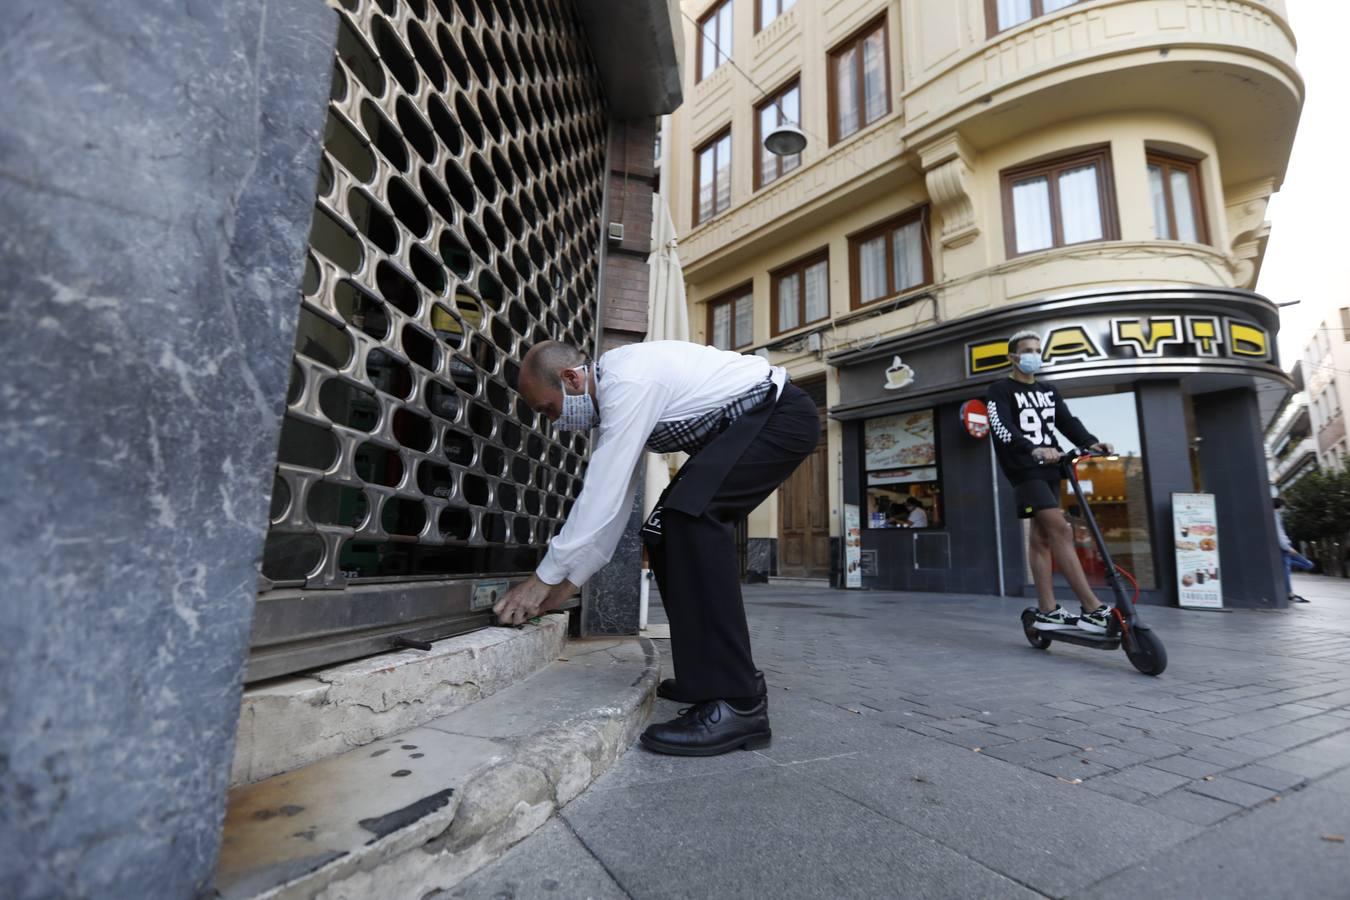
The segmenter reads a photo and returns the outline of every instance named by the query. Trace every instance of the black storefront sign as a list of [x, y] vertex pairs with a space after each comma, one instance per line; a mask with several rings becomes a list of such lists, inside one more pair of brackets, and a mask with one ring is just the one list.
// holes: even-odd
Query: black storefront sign
[[[1262, 507], [1269, 509], [1260, 430], [1254, 415], [1257, 387], [1290, 387], [1277, 359], [1278, 310], [1269, 300], [1251, 292], [1225, 289], [1178, 288], [1103, 292], [1011, 305], [879, 342], [866, 349], [836, 353], [829, 360], [840, 372], [840, 401], [830, 414], [844, 423], [844, 502], [867, 503], [864, 421], [932, 409], [943, 500], [942, 528], [917, 532], [863, 528], [863, 551], [877, 553], [876, 575], [865, 574], [864, 586], [892, 589], [987, 593], [1018, 593], [1025, 582], [1021, 525], [1013, 514], [1008, 486], [992, 469], [989, 442], [969, 436], [960, 421], [960, 404], [983, 395], [989, 382], [1008, 375], [1006, 339], [1019, 330], [1040, 334], [1046, 363], [1041, 376], [1058, 384], [1068, 395], [1129, 390], [1137, 396], [1157, 589], [1144, 591], [1144, 602], [1175, 602], [1168, 575], [1171, 555], [1166, 544], [1170, 492], [1192, 490], [1199, 481], [1216, 494], [1221, 514], [1232, 518], [1228, 532], [1248, 535], [1226, 551], [1249, 569], [1246, 599], [1236, 598], [1236, 605], [1278, 605], [1274, 555], [1266, 554]], [[947, 536], [949, 553], [933, 554], [917, 540], [939, 530]], [[904, 367], [904, 387], [895, 387], [897, 368]]]

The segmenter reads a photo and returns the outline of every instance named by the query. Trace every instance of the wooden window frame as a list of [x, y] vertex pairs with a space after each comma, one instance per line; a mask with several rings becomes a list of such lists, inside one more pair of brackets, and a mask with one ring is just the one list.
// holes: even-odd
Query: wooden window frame
[[764, 154], [768, 153], [763, 144], [764, 137], [761, 124], [761, 114], [763, 110], [772, 105], [783, 95], [794, 88], [798, 90], [799, 119], [801, 102], [801, 89], [800, 72], [782, 84], [754, 107], [754, 142], [755, 150], [753, 172], [753, 189], [757, 191], [769, 184], [773, 184], [792, 172], [801, 168], [804, 161], [799, 158], [797, 165], [785, 172], [782, 168], [782, 157], [776, 157], [777, 161], [778, 174], [767, 182], [763, 180], [762, 165]]
[[[1069, 246], [1106, 241], [1119, 240], [1119, 223], [1114, 188], [1114, 174], [1110, 145], [1105, 144], [1003, 170], [1000, 174], [1006, 256], [1010, 259]], [[1098, 197], [1102, 220], [1102, 238], [1070, 244], [1064, 243], [1056, 175], [1064, 170], [1077, 167], [1089, 162], [1095, 162], [1098, 167]], [[1051, 212], [1052, 242], [1050, 246], [1022, 252], [1017, 251], [1012, 189], [1014, 182], [1045, 175], [1048, 181]]]
[[[1043, 0], [1031, 0], [1032, 6], [1032, 14], [1027, 20], [1004, 28], [999, 27], [998, 19], [997, 0], [985, 0], [985, 7], [987, 27], [987, 37], [991, 38], [1003, 32], [1026, 25], [1045, 16]], [[1085, 0], [1075, 0], [1069, 6], [1078, 5]], [[1055, 10], [1048, 14], [1061, 12], [1070, 7], [1065, 7], [1059, 10]]]
[[[726, 349], [737, 351], [754, 344], [754, 332], [753, 309], [754, 301], [753, 282], [750, 281], [723, 292], [707, 301], [706, 345], [713, 346], [713, 316], [716, 308], [726, 305], [731, 305], [731, 331], [732, 345]], [[750, 333], [742, 343], [736, 343], [736, 331], [735, 302], [748, 296], [750, 297], [752, 310]]]
[[[716, 160], [714, 160], [713, 210], [706, 219], [700, 218], [701, 160], [703, 153], [723, 139], [731, 137], [732, 129], [729, 124], [694, 149], [692, 195], [693, 193], [692, 214], [692, 226], [696, 227], [715, 218], [726, 210], [717, 210]], [[728, 210], [731, 205], [730, 196], [732, 185], [732, 168], [729, 161], [727, 168], [728, 182]], [[734, 154], [734, 142], [729, 152]]]
[[[723, 7], [730, 7], [734, 16], [734, 0], [720, 0], [712, 5], [696, 22], [696, 43], [695, 80], [696, 84], [705, 79], [702, 66], [703, 58], [704, 29], [707, 22], [716, 16]], [[706, 76], [709, 77], [721, 67], [721, 62]], [[728, 53], [724, 62], [730, 63], [730, 57]], [[732, 28], [734, 41], [734, 18]]]
[[1168, 171], [1173, 170], [1188, 171], [1191, 176], [1192, 192], [1191, 200], [1197, 221], [1198, 243], [1210, 244], [1201, 166], [1202, 159], [1146, 148], [1146, 165], [1157, 165], [1162, 167], [1164, 172], [1163, 184], [1166, 210], [1170, 232], [1174, 237], [1157, 239], [1180, 241], [1176, 224], [1176, 213]]
[[[827, 50], [827, 80], [829, 128], [828, 133], [830, 146], [858, 134], [888, 117], [893, 111], [889, 27], [889, 16], [883, 12]], [[848, 135], [840, 137], [838, 126], [838, 89], [835, 59], [856, 45], [860, 46], [862, 41], [878, 29], [882, 32], [885, 75], [886, 109], [877, 119], [869, 123], [865, 121], [866, 99], [863, 54], [859, 51], [857, 66], [859, 110], [859, 127]]]
[[[780, 10], [776, 16], [767, 23], [763, 22], [762, 17], [762, 0], [752, 0], [754, 8], [754, 33], [758, 34], [767, 24], [770, 24], [785, 15], [788, 10], [782, 10], [781, 5], [786, 0], [774, 0], [778, 3]], [[793, 7], [795, 7], [797, 0], [792, 0]]]
[[[884, 302], [931, 285], [933, 281], [932, 244], [930, 232], [931, 224], [928, 204], [922, 204], [883, 221], [848, 235], [849, 257], [850, 308], [854, 310]], [[922, 251], [924, 278], [920, 283], [900, 290], [895, 290], [895, 281], [893, 245], [893, 231], [916, 220], [920, 222], [920, 229], [923, 241]], [[881, 297], [866, 301], [861, 300], [860, 255], [861, 245], [879, 236], [886, 237], [886, 260], [888, 292]]]
[[[802, 329], [816, 323], [829, 320], [832, 316], [832, 306], [829, 295], [829, 250], [828, 246], [812, 252], [770, 271], [771, 337], [775, 337]], [[806, 320], [805, 270], [822, 261], [826, 263], [826, 280], [827, 302], [825, 316], [810, 320]], [[798, 296], [799, 321], [797, 325], [785, 331], [780, 329], [779, 314], [779, 279], [790, 275], [796, 275], [799, 287]]]

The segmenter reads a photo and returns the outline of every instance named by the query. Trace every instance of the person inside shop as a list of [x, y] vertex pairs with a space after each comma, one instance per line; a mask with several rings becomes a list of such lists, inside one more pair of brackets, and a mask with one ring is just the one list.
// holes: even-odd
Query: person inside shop
[[905, 501], [908, 512], [903, 527], [912, 528], [927, 528], [929, 524], [928, 515], [921, 500], [913, 496], [908, 496]]
[[[1057, 431], [1079, 447], [1106, 454], [1113, 453], [1111, 445], [1097, 440], [1069, 410], [1056, 386], [1035, 378], [1042, 365], [1041, 338], [1032, 331], [1020, 331], [1008, 341], [1008, 357], [1013, 367], [1010, 376], [991, 385], [986, 400], [995, 452], [1002, 471], [1012, 485], [1019, 517], [1031, 520], [1029, 556], [1039, 607], [1033, 627], [1042, 630], [1076, 629], [1104, 634], [1111, 610], [1093, 593], [1074, 547], [1073, 531], [1061, 510], [1061, 451], [1057, 439]], [[1057, 564], [1083, 607], [1080, 616], [1069, 615], [1054, 599], [1053, 566]]]
[[1302, 571], [1311, 571], [1315, 565], [1295, 549], [1285, 530], [1282, 519], [1282, 510], [1285, 505], [1282, 498], [1276, 497], [1272, 502], [1277, 533], [1277, 538], [1283, 561], [1287, 593], [1291, 602], [1300, 603], [1310, 603], [1307, 599], [1293, 592], [1291, 571], [1294, 567]]
[[641, 528], [670, 625], [674, 678], [661, 682], [658, 695], [690, 704], [676, 719], [648, 727], [640, 740], [650, 751], [700, 757], [767, 745], [771, 737], [764, 680], [753, 661], [741, 591], [734, 525], [771, 494], [817, 446], [820, 415], [809, 396], [763, 358], [686, 342], [662, 341], [634, 344], [608, 351], [592, 364], [580, 351], [559, 342], [537, 343], [523, 358], [517, 389], [526, 405], [564, 431], [596, 432], [583, 489], [535, 573], [515, 587], [493, 607], [500, 624], [514, 625], [559, 606], [611, 558], [627, 523], [642, 470], [638, 464], [644, 449], [660, 453], [682, 451], [691, 454]]

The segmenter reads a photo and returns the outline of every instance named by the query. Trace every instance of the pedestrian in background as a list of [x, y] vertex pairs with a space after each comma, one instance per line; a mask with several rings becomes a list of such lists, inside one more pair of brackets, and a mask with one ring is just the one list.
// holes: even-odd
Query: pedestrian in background
[[1306, 603], [1311, 602], [1301, 596], [1293, 593], [1291, 571], [1294, 567], [1302, 571], [1308, 571], [1314, 568], [1314, 564], [1295, 549], [1287, 535], [1283, 524], [1281, 511], [1285, 504], [1283, 500], [1277, 497], [1273, 501], [1274, 514], [1278, 541], [1283, 560], [1287, 592], [1291, 602]]

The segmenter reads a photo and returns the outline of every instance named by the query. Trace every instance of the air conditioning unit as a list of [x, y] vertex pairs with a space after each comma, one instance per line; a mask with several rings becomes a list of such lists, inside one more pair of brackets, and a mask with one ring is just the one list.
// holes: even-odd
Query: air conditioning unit
[[623, 223], [617, 222], [611, 222], [608, 226], [608, 237], [610, 241], [615, 243], [622, 242], [624, 238], [624, 227]]

